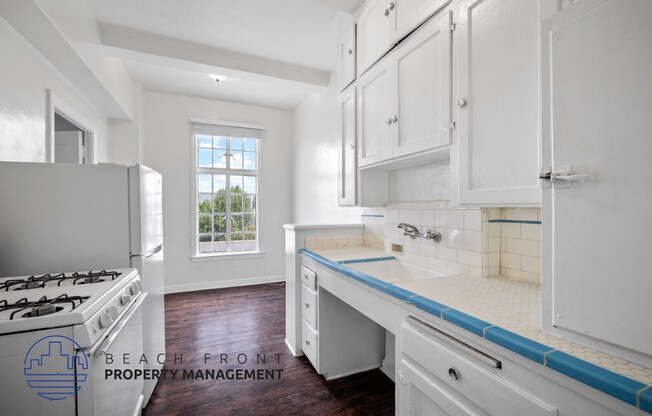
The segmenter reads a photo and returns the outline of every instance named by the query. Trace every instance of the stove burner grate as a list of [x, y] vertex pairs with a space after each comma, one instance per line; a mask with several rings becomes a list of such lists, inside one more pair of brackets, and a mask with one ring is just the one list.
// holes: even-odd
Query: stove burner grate
[[72, 281], [72, 285], [81, 284], [87, 284], [100, 283], [109, 280], [114, 280], [122, 274], [115, 271], [100, 270], [99, 271], [84, 273], [75, 272], [67, 275], [63, 273], [54, 275], [50, 274], [39, 276], [34, 275], [23, 279], [10, 279], [0, 283], [0, 290], [4, 289], [5, 291], [14, 290], [26, 290], [39, 288], [43, 288], [56, 282], [56, 286], [61, 286], [62, 282]]
[[64, 309], [64, 305], [69, 304], [72, 311], [78, 306], [88, 299], [88, 297], [82, 296], [70, 296], [63, 294], [49, 300], [46, 295], [35, 301], [30, 301], [26, 298], [22, 298], [14, 303], [9, 304], [7, 300], [0, 300], [0, 312], [8, 311], [12, 311], [9, 319], [12, 320], [21, 312], [28, 311], [19, 317], [26, 318], [45, 316], [58, 312]]

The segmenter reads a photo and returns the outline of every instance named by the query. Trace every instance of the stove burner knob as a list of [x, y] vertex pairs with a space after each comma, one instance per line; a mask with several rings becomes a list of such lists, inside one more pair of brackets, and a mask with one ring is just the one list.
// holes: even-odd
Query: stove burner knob
[[141, 292], [143, 288], [143, 285], [141, 280], [137, 280], [135, 283], [138, 287]]
[[124, 294], [120, 296], [120, 301], [122, 305], [127, 305], [131, 300], [131, 296], [127, 294]]
[[100, 327], [103, 328], [108, 328], [111, 324], [113, 322], [113, 318], [111, 316], [108, 312], [104, 312], [106, 313], [101, 314], [100, 319]]
[[118, 307], [114, 305], [112, 305], [109, 307], [109, 311], [110, 317], [114, 320], [118, 317], [119, 313]]
[[140, 289], [136, 283], [135, 281], [130, 287], [131, 294], [134, 295], [138, 294], [140, 290]]

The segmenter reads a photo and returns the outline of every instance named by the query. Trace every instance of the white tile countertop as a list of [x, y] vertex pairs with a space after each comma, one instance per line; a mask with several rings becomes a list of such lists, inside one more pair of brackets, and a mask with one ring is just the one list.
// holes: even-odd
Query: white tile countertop
[[[541, 326], [541, 289], [539, 284], [522, 281], [502, 276], [478, 277], [463, 275], [444, 275], [400, 262], [380, 249], [361, 246], [311, 250], [302, 250], [302, 253], [345, 275], [420, 308], [485, 338], [515, 351], [538, 362], [572, 377], [571, 371], [579, 372], [582, 379], [586, 373], [598, 380], [608, 379], [606, 386], [592, 386], [636, 405], [642, 402], [652, 388], [652, 369], [616, 357], [544, 332]], [[555, 367], [556, 360], [562, 363]]]

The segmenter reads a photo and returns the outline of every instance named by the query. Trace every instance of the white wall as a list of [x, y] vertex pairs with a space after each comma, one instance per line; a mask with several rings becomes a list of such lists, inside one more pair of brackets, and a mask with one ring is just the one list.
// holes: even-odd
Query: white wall
[[108, 161], [110, 156], [108, 145], [109, 130], [107, 118], [90, 102], [52, 67], [37, 51], [4, 20], [0, 17], [0, 54], [3, 58], [0, 68], [0, 161], [20, 161], [43, 162], [46, 156], [46, 89], [51, 89], [58, 97], [84, 117], [96, 133], [95, 153], [97, 162]]
[[340, 145], [339, 121], [336, 89], [333, 76], [330, 85], [322, 94], [314, 93], [307, 96], [294, 111], [294, 206], [294, 222], [306, 224], [335, 223], [360, 223], [360, 207], [338, 207], [338, 153]]
[[141, 163], [142, 148], [144, 133], [143, 119], [144, 115], [143, 100], [144, 91], [142, 87], [139, 83], [134, 83], [134, 107], [132, 120], [112, 119], [110, 121], [111, 136], [110, 141], [110, 150], [112, 162], [121, 164], [130, 165]]
[[[282, 279], [284, 274], [284, 232], [282, 224], [292, 222], [292, 186], [291, 182], [292, 166], [291, 152], [292, 140], [292, 113], [287, 111], [146, 91], [144, 95], [144, 140], [142, 158], [143, 163], [161, 172], [163, 176], [163, 197], [165, 248], [165, 269], [167, 290], [195, 289], [254, 282], [256, 278], [272, 276]], [[189, 119], [194, 118], [258, 124], [265, 127], [266, 133], [261, 152], [259, 192], [261, 248], [266, 253], [262, 258], [233, 259], [223, 258], [209, 261], [191, 262], [191, 194], [191, 145]]]

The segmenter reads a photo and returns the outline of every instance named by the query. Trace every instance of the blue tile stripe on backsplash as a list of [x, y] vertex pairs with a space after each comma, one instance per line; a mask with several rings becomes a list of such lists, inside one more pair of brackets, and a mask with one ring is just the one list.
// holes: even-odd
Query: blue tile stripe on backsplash
[[[346, 260], [337, 262], [327, 259], [320, 255], [305, 249], [300, 249], [299, 253], [310, 257], [329, 268], [382, 292], [409, 304], [436, 317], [443, 319], [520, 355], [637, 407], [652, 414], [652, 387], [609, 370], [519, 335], [427, 298], [360, 272], [345, 267], [346, 264], [358, 263], [368, 261], [380, 261], [395, 260], [393, 256], [364, 259]], [[537, 221], [493, 220], [489, 222], [512, 222], [541, 224]]]
[[490, 223], [504, 223], [525, 224], [537, 224], [539, 225], [543, 223], [541, 221], [529, 220], [515, 220], [497, 219], [493, 219], [488, 221]]

